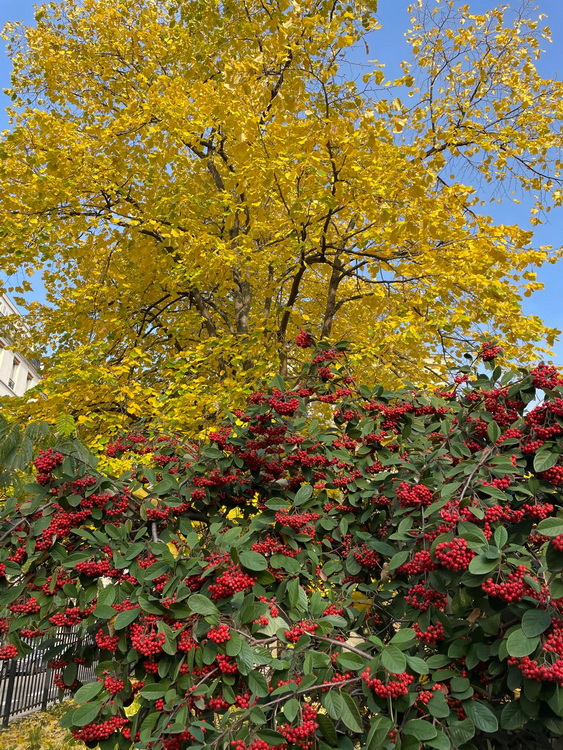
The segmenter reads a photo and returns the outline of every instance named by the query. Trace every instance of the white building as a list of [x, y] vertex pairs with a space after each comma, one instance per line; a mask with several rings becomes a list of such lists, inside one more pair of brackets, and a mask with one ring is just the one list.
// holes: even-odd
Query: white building
[[[0, 396], [22, 396], [28, 390], [39, 382], [41, 378], [33, 362], [22, 355], [10, 349], [11, 339], [5, 336], [0, 336]], [[21, 315], [12, 301], [5, 295], [0, 295], [0, 315]]]

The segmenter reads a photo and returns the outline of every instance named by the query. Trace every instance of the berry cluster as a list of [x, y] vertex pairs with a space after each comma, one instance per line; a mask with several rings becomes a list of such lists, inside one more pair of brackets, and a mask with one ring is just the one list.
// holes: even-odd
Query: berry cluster
[[302, 328], [295, 338], [295, 343], [298, 347], [303, 348], [309, 348], [313, 343], [313, 339], [311, 335]]
[[8, 644], [0, 647], [0, 660], [8, 660], [13, 658], [17, 656], [18, 652], [17, 647], [11, 644]]
[[40, 451], [38, 457], [32, 462], [37, 472], [36, 478], [38, 483], [45, 486], [53, 480], [52, 474], [52, 470], [63, 463], [64, 457], [61, 453], [56, 452], [50, 447], [47, 451]]
[[559, 551], [563, 551], [563, 534], [560, 535], [553, 538], [552, 538], [551, 542], [554, 548]]
[[437, 643], [445, 638], [445, 632], [443, 624], [440, 622], [428, 626], [424, 632], [420, 627], [417, 621], [412, 626], [415, 632], [417, 638], [420, 642], [428, 644], [433, 644]]
[[105, 560], [100, 561], [92, 561], [76, 562], [75, 568], [78, 573], [84, 574], [93, 577], [107, 576], [112, 570], [112, 566], [109, 561]]
[[280, 726], [278, 731], [284, 736], [287, 742], [295, 745], [302, 750], [308, 750], [314, 747], [314, 737], [318, 728], [317, 713], [315, 709], [309, 705], [305, 705], [302, 710], [302, 723], [295, 727], [292, 727], [286, 724]]
[[79, 729], [72, 729], [73, 738], [86, 742], [105, 740], [128, 724], [128, 719], [120, 717], [114, 716], [100, 723], [91, 723], [86, 725]]
[[320, 514], [315, 512], [293, 513], [282, 511], [280, 511], [275, 514], [275, 520], [283, 526], [290, 528], [299, 533], [305, 534], [311, 537], [315, 536], [315, 529], [313, 524], [320, 518]]
[[8, 608], [12, 613], [22, 615], [37, 614], [40, 610], [40, 606], [37, 601], [36, 597], [31, 597], [23, 602], [15, 602], [9, 605]]
[[219, 653], [216, 657], [216, 661], [220, 671], [224, 674], [234, 674], [238, 673], [238, 667], [235, 661], [230, 657]]
[[232, 750], [284, 750], [286, 747], [286, 745], [279, 745], [273, 746], [262, 740], [257, 739], [248, 744], [242, 740], [235, 740], [231, 742], [231, 746]]
[[390, 675], [386, 683], [376, 677], [372, 677], [369, 668], [362, 673], [362, 678], [366, 685], [373, 690], [379, 697], [397, 699], [404, 695], [407, 695], [409, 691], [409, 685], [414, 681], [414, 677], [405, 672]]
[[401, 507], [426, 507], [432, 503], [432, 491], [424, 485], [420, 484], [411, 485], [402, 481], [396, 493]]
[[113, 636], [104, 634], [103, 630], [101, 629], [97, 631], [95, 637], [95, 641], [97, 645], [100, 649], [106, 650], [111, 652], [115, 652], [118, 647], [119, 636]]
[[524, 580], [524, 576], [529, 576], [530, 573], [526, 567], [522, 565], [517, 567], [516, 570], [508, 575], [506, 581], [496, 583], [490, 578], [481, 583], [481, 587], [484, 592], [490, 595], [508, 602], [520, 602], [524, 596], [536, 596], [534, 589]]
[[228, 569], [218, 576], [215, 583], [208, 585], [212, 600], [219, 600], [227, 597], [239, 591], [243, 591], [251, 588], [256, 584], [256, 579], [243, 571], [239, 565], [232, 563]]
[[551, 390], [559, 386], [563, 385], [563, 377], [559, 374], [558, 369], [554, 366], [544, 365], [540, 365], [530, 370], [532, 377], [532, 383], [535, 387], [543, 389]]
[[502, 349], [499, 345], [495, 345], [491, 342], [487, 342], [482, 344], [480, 354], [482, 361], [491, 361], [498, 357], [498, 356], [502, 354]]
[[407, 603], [414, 608], [422, 612], [427, 611], [432, 606], [440, 610], [445, 610], [447, 603], [447, 596], [432, 589], [422, 583], [416, 584], [407, 591], [404, 598]]
[[61, 612], [56, 613], [49, 618], [49, 622], [53, 625], [60, 626], [75, 626], [88, 617], [95, 608], [95, 605], [91, 605], [82, 611], [79, 607], [67, 607]]
[[220, 625], [208, 631], [207, 636], [208, 639], [213, 641], [218, 644], [226, 642], [230, 639], [230, 630], [228, 625], [224, 624], [225, 625]]
[[285, 636], [289, 642], [293, 643], [297, 642], [300, 637], [305, 634], [314, 634], [318, 628], [318, 624], [306, 621], [302, 621], [288, 629], [284, 631]]
[[158, 654], [162, 652], [162, 647], [165, 642], [166, 638], [165, 634], [156, 632], [150, 624], [148, 627], [135, 623], [130, 626], [129, 632], [131, 639], [132, 646], [141, 654], [145, 656], [149, 656]]
[[276, 554], [283, 554], [289, 557], [295, 557], [299, 552], [290, 548], [281, 541], [271, 535], [267, 535], [263, 540], [255, 542], [252, 546], [251, 549], [266, 556], [270, 556]]
[[373, 550], [369, 548], [364, 544], [360, 549], [354, 550], [353, 554], [357, 562], [363, 567], [369, 570], [375, 570], [380, 564], [380, 556]]
[[123, 681], [112, 676], [106, 672], [104, 672], [105, 677], [104, 680], [104, 686], [108, 691], [111, 695], [115, 695], [123, 690], [125, 685], [124, 681]]
[[551, 484], [555, 486], [559, 486], [563, 485], [563, 465], [556, 465], [545, 471], [540, 474], [541, 478], [547, 481]]
[[449, 542], [443, 542], [438, 544], [435, 550], [435, 558], [442, 566], [450, 570], [457, 571], [462, 571], [467, 569], [470, 562], [476, 553], [468, 548], [466, 540], [459, 537]]
[[509, 657], [508, 662], [510, 664], [516, 665], [522, 673], [525, 678], [539, 682], [554, 682], [563, 687], [563, 658], [558, 658], [555, 662], [541, 664], [536, 660], [532, 659], [528, 656], [519, 659], [514, 657]]
[[415, 553], [410, 561], [401, 565], [397, 570], [398, 573], [410, 575], [415, 575], [424, 572], [429, 572], [436, 570], [437, 566], [430, 554], [429, 550], [422, 550]]

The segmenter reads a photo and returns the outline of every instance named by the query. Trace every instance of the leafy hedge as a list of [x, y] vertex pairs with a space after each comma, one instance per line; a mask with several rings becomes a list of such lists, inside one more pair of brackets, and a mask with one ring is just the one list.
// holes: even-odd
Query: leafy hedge
[[[550, 738], [563, 736], [563, 524], [562, 501], [563, 378], [550, 366], [503, 374], [495, 364], [499, 348], [485, 344], [478, 360], [488, 369], [462, 368], [448, 392], [424, 393], [409, 387], [398, 393], [356, 385], [346, 368], [345, 346], [315, 348], [311, 363], [291, 387], [278, 378], [268, 392], [254, 394], [245, 410], [227, 416], [202, 447], [165, 436], [125, 435], [107, 449], [110, 455], [131, 458], [131, 470], [119, 478], [97, 472], [95, 459], [52, 447], [35, 458], [36, 481], [26, 488], [26, 502], [8, 501], [0, 518], [0, 571], [6, 578], [1, 600], [2, 658], [29, 650], [22, 638], [44, 637], [57, 627], [74, 626], [92, 637], [73, 651], [50, 653], [58, 682], [75, 689], [78, 706], [63, 719], [75, 737], [104, 750], [135, 747], [171, 750], [300, 748], [385, 750], [392, 748], [550, 747]], [[76, 682], [77, 662], [99, 659], [98, 681], [82, 686]], [[297, 340], [303, 348], [314, 344], [304, 332]], [[124, 711], [136, 697], [138, 710], [128, 717]]]

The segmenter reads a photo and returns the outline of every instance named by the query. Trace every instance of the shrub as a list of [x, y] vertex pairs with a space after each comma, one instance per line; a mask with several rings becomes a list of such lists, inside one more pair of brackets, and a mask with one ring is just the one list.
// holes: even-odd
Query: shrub
[[[311, 363], [291, 387], [278, 378], [267, 392], [253, 394], [246, 409], [227, 416], [202, 446], [167, 436], [124, 435], [107, 449], [110, 455], [131, 458], [131, 470], [118, 478], [96, 471], [95, 462], [52, 448], [36, 457], [36, 478], [23, 505], [9, 500], [0, 518], [1, 568], [7, 583], [0, 598], [6, 642], [23, 654], [29, 649], [23, 639], [47, 636], [55, 628], [73, 626], [92, 637], [73, 650], [53, 647], [50, 656], [59, 683], [73, 688], [78, 705], [62, 722], [89, 747], [174, 749], [229, 748], [233, 750], [394, 748], [550, 747], [551, 738], [563, 736], [563, 539], [562, 487], [563, 378], [549, 366], [503, 374], [494, 362], [500, 351], [484, 347], [484, 374], [463, 367], [449, 390], [430, 394], [409, 387], [397, 393], [357, 385], [347, 372], [345, 346], [316, 348]], [[99, 660], [96, 683], [76, 683], [77, 662]]]

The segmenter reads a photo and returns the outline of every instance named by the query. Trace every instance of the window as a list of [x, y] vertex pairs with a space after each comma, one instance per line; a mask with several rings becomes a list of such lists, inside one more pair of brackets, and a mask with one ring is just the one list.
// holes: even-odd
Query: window
[[15, 385], [17, 377], [19, 370], [20, 361], [15, 357], [14, 357], [12, 362], [11, 375], [8, 382], [9, 387], [13, 390], [15, 389]]

